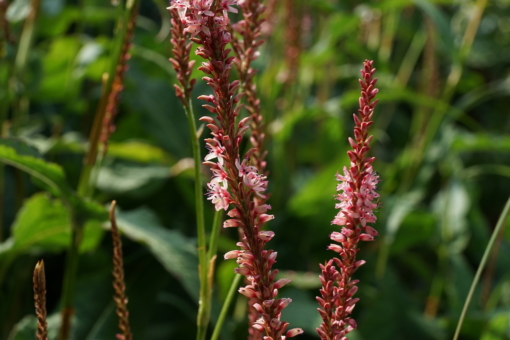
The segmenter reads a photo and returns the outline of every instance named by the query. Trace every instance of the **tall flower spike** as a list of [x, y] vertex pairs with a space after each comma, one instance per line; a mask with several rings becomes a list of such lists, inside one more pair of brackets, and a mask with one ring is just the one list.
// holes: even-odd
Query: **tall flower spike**
[[102, 152], [104, 156], [107, 151], [108, 140], [110, 136], [115, 130], [115, 126], [114, 119], [118, 112], [118, 107], [120, 100], [120, 96], [124, 88], [124, 75], [128, 68], [127, 64], [130, 57], [129, 51], [131, 46], [131, 41], [135, 26], [138, 9], [135, 7], [127, 24], [127, 30], [124, 39], [116, 68], [111, 90], [108, 96], [102, 126], [101, 134], [100, 138], [103, 146]]
[[[263, 119], [256, 86], [253, 79], [256, 74], [256, 70], [252, 68], [252, 62], [256, 60], [259, 54], [258, 47], [264, 42], [261, 38], [261, 30], [264, 20], [262, 17], [265, 11], [265, 6], [258, 0], [246, 0], [238, 4], [243, 15], [243, 19], [237, 23], [229, 26], [229, 30], [232, 34], [232, 40], [231, 44], [237, 57], [234, 62], [240, 78], [242, 91], [244, 91], [246, 99], [244, 107], [251, 118], [249, 122], [251, 131], [250, 142], [252, 147], [256, 149], [252, 157], [252, 162], [259, 172], [267, 176], [265, 156], [266, 158], [267, 153], [264, 149], [264, 136], [265, 138]], [[252, 306], [257, 303], [256, 298], [250, 298], [248, 301], [248, 315], [249, 323], [254, 324], [262, 315]], [[248, 340], [262, 340], [263, 333], [252, 327], [249, 330]], [[258, 204], [264, 204], [268, 198], [257, 197]], [[245, 279], [246, 284], [249, 284], [249, 280]]]
[[331, 223], [342, 227], [341, 231], [332, 233], [329, 238], [338, 243], [332, 244], [327, 248], [338, 253], [340, 257], [329, 260], [325, 265], [321, 265], [321, 274], [320, 279], [322, 284], [321, 297], [317, 297], [320, 306], [318, 310], [323, 322], [317, 330], [322, 340], [342, 340], [346, 339], [345, 335], [357, 327], [355, 320], [349, 317], [359, 299], [353, 297], [357, 290], [357, 280], [352, 280], [353, 273], [366, 262], [356, 259], [359, 241], [372, 241], [378, 232], [367, 224], [376, 222], [376, 217], [373, 212], [379, 205], [378, 201], [377, 184], [379, 180], [377, 173], [373, 171], [372, 164], [375, 159], [366, 157], [372, 137], [368, 135], [368, 129], [372, 123], [372, 117], [375, 106], [378, 101], [374, 99], [378, 91], [375, 87], [377, 79], [372, 77], [374, 73], [373, 62], [366, 60], [361, 71], [362, 76], [360, 80], [361, 90], [358, 113], [353, 115], [355, 123], [354, 132], [354, 139], [348, 138], [352, 149], [347, 152], [350, 160], [350, 168], [344, 167], [342, 175], [337, 174], [338, 185], [336, 199], [340, 202], [335, 205], [339, 212]]
[[290, 299], [277, 299], [278, 288], [282, 287], [275, 282], [276, 270], [271, 269], [276, 260], [276, 252], [264, 249], [266, 243], [275, 235], [268, 231], [261, 232], [261, 225], [275, 217], [266, 213], [271, 207], [265, 204], [258, 204], [254, 196], [265, 197], [264, 193], [267, 187], [267, 178], [247, 161], [256, 150], [251, 149], [241, 158], [240, 153], [240, 145], [247, 128], [247, 119], [235, 122], [241, 108], [239, 102], [243, 94], [238, 94], [239, 81], [230, 82], [230, 71], [235, 58], [226, 47], [231, 40], [231, 34], [227, 31], [228, 19], [227, 12], [236, 12], [234, 0], [218, 0], [214, 2], [210, 0], [174, 0], [170, 7], [178, 10], [186, 31], [193, 36], [192, 40], [199, 45], [196, 53], [206, 61], [198, 68], [208, 75], [203, 78], [212, 89], [213, 94], [198, 97], [209, 104], [203, 106], [216, 117], [201, 117], [211, 130], [212, 138], [205, 140], [210, 153], [205, 157], [206, 163], [213, 171], [213, 177], [209, 185], [208, 199], [215, 205], [216, 210], [233, 208], [228, 212], [229, 219], [225, 221], [224, 227], [239, 227], [244, 235], [238, 244], [242, 250], [227, 253], [225, 258], [236, 258], [239, 265], [235, 272], [249, 278], [251, 284], [241, 288], [240, 293], [251, 298], [257, 298], [255, 306], [262, 317], [250, 326], [266, 334], [265, 340], [280, 340], [297, 335], [302, 330], [286, 330], [288, 323], [280, 321], [281, 311], [290, 303]]
[[232, 46], [237, 57], [234, 62], [238, 72], [246, 99], [245, 108], [250, 116], [250, 125], [251, 133], [250, 140], [252, 147], [257, 149], [253, 156], [253, 162], [258, 171], [267, 175], [265, 170], [266, 164], [265, 158], [268, 153], [263, 151], [264, 136], [265, 138], [263, 119], [261, 112], [260, 101], [258, 97], [257, 88], [253, 81], [256, 71], [251, 66], [253, 61], [255, 61], [259, 55], [258, 48], [264, 42], [261, 38], [261, 30], [264, 20], [262, 16], [265, 10], [265, 6], [258, 0], [246, 0], [239, 3], [244, 19], [233, 25], [231, 29], [239, 35], [232, 34]]

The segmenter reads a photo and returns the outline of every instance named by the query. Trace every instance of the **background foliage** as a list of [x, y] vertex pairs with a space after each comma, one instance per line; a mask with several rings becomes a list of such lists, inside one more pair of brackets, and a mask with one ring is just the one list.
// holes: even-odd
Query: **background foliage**
[[[382, 206], [376, 227], [382, 235], [373, 243], [364, 243], [359, 255], [368, 263], [355, 274], [360, 279], [359, 302], [354, 314], [359, 326], [350, 339], [446, 339], [451, 338], [472, 278], [510, 190], [510, 118], [510, 0], [343, 0], [287, 0], [269, 2], [271, 15], [265, 28], [267, 41], [257, 62], [259, 88], [267, 130], [270, 203], [276, 218], [271, 227], [277, 234], [268, 246], [279, 252], [277, 267], [294, 281], [280, 293], [294, 300], [281, 318], [306, 331], [301, 340], [318, 339], [314, 329], [320, 323], [315, 297], [318, 293], [318, 264], [334, 255], [326, 247], [334, 213], [335, 173], [347, 164], [347, 137], [352, 134], [352, 114], [357, 106], [359, 70], [363, 59], [373, 59], [378, 69], [380, 101], [375, 114], [373, 154], [377, 157], [374, 167], [381, 175]], [[38, 258], [46, 259], [49, 313], [58, 312], [66, 248], [70, 241], [69, 209], [76, 211], [86, 225], [79, 263], [75, 310], [75, 339], [113, 339], [116, 329], [111, 283], [111, 239], [102, 227], [106, 218], [102, 206], [114, 198], [119, 203], [119, 226], [123, 232], [127, 290], [134, 339], [188, 339], [194, 336], [198, 289], [191, 150], [185, 116], [172, 87], [176, 79], [170, 64], [169, 17], [164, 0], [142, 0], [115, 131], [98, 177], [94, 204], [74, 196], [72, 188], [76, 189], [87, 139], [100, 94], [102, 74], [108, 70], [116, 10], [109, 2], [94, 0], [41, 0], [30, 46], [22, 45], [32, 0], [12, 0], [5, 15], [11, 34], [0, 33], [0, 122], [3, 126], [0, 150], [0, 198], [0, 339], [33, 339], [34, 325], [31, 273]], [[497, 246], [470, 308], [460, 338], [489, 340], [510, 339], [510, 228], [498, 237]], [[226, 340], [246, 337], [246, 300], [238, 295], [221, 336]], [[232, 280], [235, 262], [218, 260], [213, 312], [213, 323]], [[236, 231], [225, 230], [220, 239], [219, 254], [235, 248]], [[206, 225], [212, 225], [212, 207], [207, 203]], [[197, 96], [209, 90], [199, 81], [194, 92]], [[49, 321], [54, 330], [59, 321], [55, 313]]]

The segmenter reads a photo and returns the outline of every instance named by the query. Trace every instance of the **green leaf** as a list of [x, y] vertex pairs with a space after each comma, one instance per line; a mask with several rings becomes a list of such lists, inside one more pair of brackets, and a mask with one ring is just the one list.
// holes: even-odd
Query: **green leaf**
[[[15, 256], [28, 251], [39, 250], [53, 252], [58, 252], [67, 248], [70, 241], [71, 232], [70, 215], [61, 200], [57, 199], [50, 199], [48, 195], [44, 193], [38, 193], [31, 197], [24, 205], [19, 212], [12, 228], [12, 237], [4, 244], [9, 246], [0, 247], [0, 253], [4, 253], [9, 252]], [[87, 203], [86, 208], [90, 211], [89, 216], [89, 220], [85, 221], [83, 239], [80, 249], [82, 251], [87, 251], [95, 248], [99, 242], [103, 233], [100, 224], [106, 215], [93, 210], [97, 208], [93, 203]]]
[[108, 155], [111, 156], [141, 163], [158, 163], [169, 164], [175, 162], [167, 152], [160, 148], [142, 141], [130, 140], [122, 143], [110, 142], [108, 146]]
[[113, 164], [101, 167], [97, 181], [97, 187], [103, 191], [116, 194], [128, 194], [133, 197], [144, 197], [149, 195], [159, 188], [167, 178], [171, 175], [169, 167], [156, 165], [148, 166], [143, 166], [121, 162], [114, 162]]
[[96, 203], [81, 198], [76, 195], [67, 184], [63, 169], [57, 164], [47, 162], [37, 156], [36, 152], [25, 144], [19, 141], [11, 139], [0, 139], [0, 161], [15, 167], [27, 173], [43, 183], [51, 189], [52, 193], [62, 198], [68, 210], [72, 208], [72, 212], [75, 216], [79, 224], [82, 225], [89, 219], [106, 220], [108, 215], [105, 208]]
[[199, 284], [197, 270], [198, 272], [198, 263], [195, 242], [185, 238], [179, 231], [166, 229], [160, 225], [152, 212], [145, 208], [141, 208], [134, 211], [128, 212], [118, 212], [117, 217], [119, 228], [128, 238], [146, 245], [165, 268], [169, 272], [179, 279], [185, 288], [192, 297], [198, 299]]
[[57, 193], [65, 197], [70, 197], [71, 191], [67, 185], [63, 169], [58, 165], [51, 163], [45, 161], [32, 155], [28, 155], [18, 152], [13, 146], [14, 141], [5, 139], [0, 139], [0, 161], [15, 167], [25, 172], [43, 182], [51, 188]]

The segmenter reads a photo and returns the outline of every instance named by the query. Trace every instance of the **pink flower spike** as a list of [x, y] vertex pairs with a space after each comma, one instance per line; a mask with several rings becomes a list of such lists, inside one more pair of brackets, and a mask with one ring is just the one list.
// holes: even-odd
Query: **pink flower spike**
[[365, 260], [356, 260], [359, 241], [373, 241], [378, 232], [368, 224], [377, 222], [373, 211], [379, 206], [378, 200], [380, 195], [376, 192], [379, 178], [372, 167], [375, 157], [367, 157], [373, 136], [368, 136], [368, 129], [373, 123], [371, 119], [377, 102], [374, 98], [378, 91], [374, 87], [377, 80], [372, 78], [374, 73], [373, 62], [366, 60], [362, 72], [362, 76], [359, 82], [361, 86], [361, 94], [358, 113], [353, 115], [354, 123], [354, 138], [349, 137], [348, 141], [351, 148], [347, 153], [350, 162], [349, 166], [343, 168], [343, 174], [335, 175], [338, 181], [336, 198], [338, 202], [335, 206], [339, 211], [331, 223], [342, 227], [341, 232], [331, 232], [330, 239], [341, 244], [332, 244], [327, 248], [336, 252], [341, 256], [328, 261], [325, 265], [321, 265], [321, 297], [316, 297], [320, 307], [319, 312], [323, 322], [317, 330], [322, 340], [347, 340], [346, 335], [357, 327], [355, 320], [349, 317], [358, 299], [351, 298], [357, 291], [357, 280], [352, 279], [352, 275], [364, 264]]

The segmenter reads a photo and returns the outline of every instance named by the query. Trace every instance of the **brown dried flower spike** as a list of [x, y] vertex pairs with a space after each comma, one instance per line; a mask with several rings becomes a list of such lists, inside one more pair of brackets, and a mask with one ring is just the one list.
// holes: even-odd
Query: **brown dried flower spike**
[[46, 319], [47, 315], [46, 308], [46, 286], [44, 266], [44, 261], [40, 260], [36, 265], [34, 270], [33, 277], [33, 286], [34, 292], [35, 308], [38, 324], [36, 335], [36, 340], [47, 340], [48, 338], [47, 324]]
[[114, 299], [116, 306], [116, 312], [119, 319], [119, 329], [121, 333], [116, 335], [119, 340], [132, 340], [132, 335], [130, 331], [129, 318], [129, 313], [127, 307], [127, 303], [128, 301], [125, 292], [124, 272], [123, 265], [122, 244], [120, 235], [115, 218], [115, 213], [116, 201], [112, 201], [110, 209], [110, 217], [113, 246], [113, 275]]

